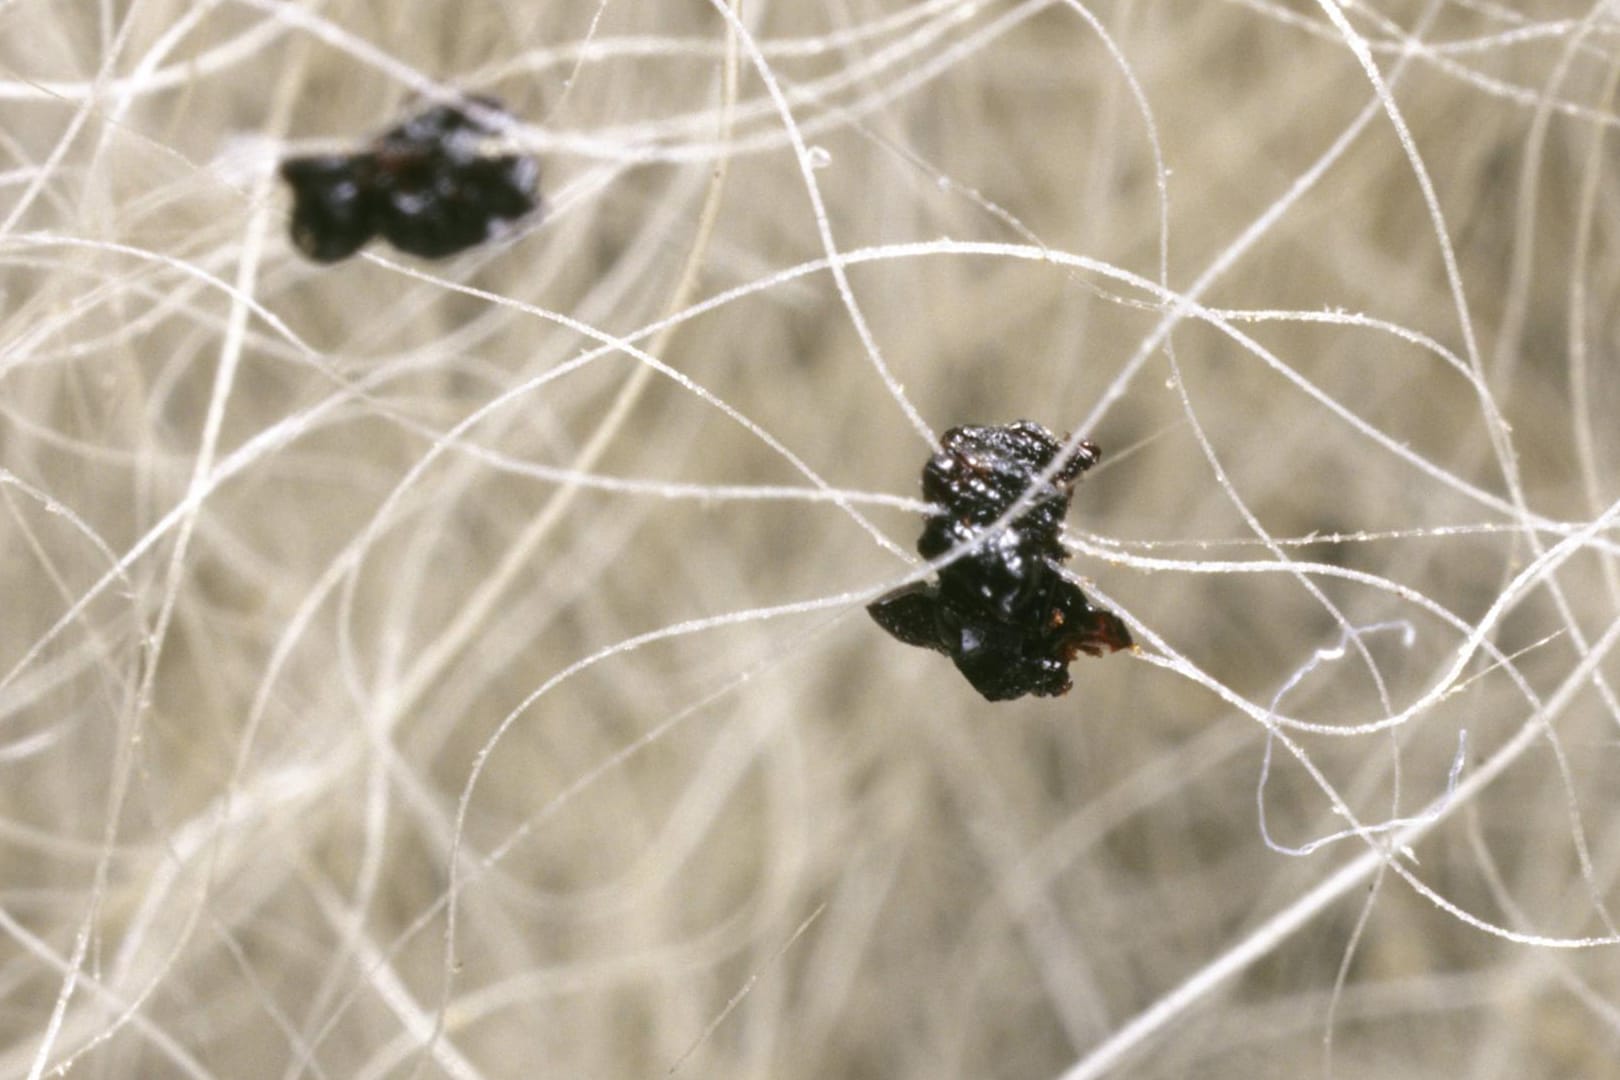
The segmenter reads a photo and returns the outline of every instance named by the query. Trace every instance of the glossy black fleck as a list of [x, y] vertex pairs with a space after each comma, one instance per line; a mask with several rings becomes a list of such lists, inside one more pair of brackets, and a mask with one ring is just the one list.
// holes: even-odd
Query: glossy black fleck
[[279, 169], [295, 195], [290, 237], [302, 253], [317, 262], [334, 262], [350, 256], [378, 235], [403, 252], [428, 258], [445, 258], [482, 243], [537, 207], [538, 166], [532, 157], [491, 153], [490, 145], [501, 135], [491, 116], [503, 112], [493, 99], [474, 98], [475, 111], [449, 105], [435, 105], [385, 132], [359, 153], [289, 158]]
[[[1080, 653], [1097, 656], [1133, 645], [1128, 629], [1114, 613], [1092, 606], [1080, 588], [1062, 576], [1058, 566], [1068, 557], [1059, 537], [1076, 480], [1101, 458], [1096, 445], [1083, 441], [1006, 526], [985, 536], [940, 571], [938, 583], [918, 583], [893, 592], [868, 605], [875, 622], [898, 640], [949, 655], [974, 688], [989, 700], [1009, 700], [1026, 695], [1057, 696], [1072, 688], [1067, 666]], [[968, 541], [1005, 515], [1058, 457], [1064, 442], [1037, 423], [1021, 421], [1007, 425], [951, 428], [923, 469], [923, 493], [940, 510], [927, 518], [916, 548], [926, 558], [935, 558]]]

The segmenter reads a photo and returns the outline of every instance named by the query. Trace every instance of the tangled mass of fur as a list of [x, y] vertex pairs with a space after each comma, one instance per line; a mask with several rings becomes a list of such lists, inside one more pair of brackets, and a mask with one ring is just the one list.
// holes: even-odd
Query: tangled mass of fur
[[1616, 1058], [1620, 581], [1616, 562], [1620, 391], [1620, 21], [1595, 0], [880, 0], [391, 4], [360, 0], [15, 0], [0, 19], [0, 1076], [1030, 1078], [1609, 1076]]

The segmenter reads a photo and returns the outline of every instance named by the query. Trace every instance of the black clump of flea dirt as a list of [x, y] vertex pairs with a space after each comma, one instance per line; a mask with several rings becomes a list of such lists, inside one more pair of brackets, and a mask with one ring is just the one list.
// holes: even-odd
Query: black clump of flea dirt
[[279, 170], [294, 192], [291, 238], [300, 251], [315, 262], [335, 262], [350, 256], [379, 234], [402, 252], [429, 258], [444, 258], [480, 244], [537, 208], [538, 167], [532, 156], [491, 154], [489, 145], [500, 133], [490, 121], [505, 114], [498, 102], [483, 97], [468, 99], [475, 109], [436, 104], [377, 137], [368, 148], [355, 154], [296, 157], [283, 161]]
[[[1002, 426], [966, 426], [949, 429], [922, 471], [923, 493], [941, 509], [927, 518], [916, 549], [930, 560], [979, 537], [972, 547], [940, 570], [938, 583], [916, 583], [882, 597], [867, 607], [877, 624], [900, 641], [948, 654], [971, 684], [988, 700], [1011, 700], [1027, 694], [1056, 697], [1072, 687], [1067, 665], [1081, 652], [1096, 656], [1132, 646], [1129, 630], [1114, 613], [1095, 607], [1057, 568], [1068, 557], [1059, 537], [1075, 482], [1101, 458], [1097, 446], [1083, 440], [1048, 481], [1031, 491], [1040, 474], [1058, 458], [1064, 442], [1037, 423], [1022, 421]], [[1027, 490], [1031, 493], [1022, 511], [1000, 530], [983, 532], [1007, 513]]]

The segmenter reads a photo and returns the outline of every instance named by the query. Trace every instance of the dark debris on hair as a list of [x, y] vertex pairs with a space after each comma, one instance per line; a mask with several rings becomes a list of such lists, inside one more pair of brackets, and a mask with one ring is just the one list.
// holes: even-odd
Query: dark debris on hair
[[[971, 541], [969, 549], [939, 570], [937, 582], [919, 582], [889, 593], [867, 607], [877, 624], [899, 641], [946, 654], [979, 693], [991, 701], [1064, 694], [1073, 686], [1067, 665], [1081, 653], [1098, 656], [1134, 645], [1128, 629], [1115, 613], [1092, 605], [1081, 590], [1058, 569], [1068, 556], [1059, 536], [1079, 476], [1101, 459], [1097, 446], [1083, 440], [1047, 481], [1031, 491], [1041, 473], [1057, 460], [1065, 442], [1034, 421], [1019, 421], [1005, 426], [961, 426], [944, 432], [940, 450], [930, 457], [921, 474], [924, 497], [940, 509], [927, 517], [916, 550], [930, 560]], [[1029, 491], [1024, 509], [1001, 529], [985, 532]]]
[[471, 109], [449, 104], [433, 105], [385, 132], [358, 153], [292, 157], [281, 162], [280, 173], [295, 195], [290, 238], [306, 257], [325, 264], [346, 259], [379, 235], [400, 251], [426, 258], [445, 258], [483, 243], [537, 209], [539, 169], [534, 159], [526, 155], [491, 153], [490, 146], [501, 133], [494, 121], [506, 115], [500, 103], [488, 97], [468, 98]]

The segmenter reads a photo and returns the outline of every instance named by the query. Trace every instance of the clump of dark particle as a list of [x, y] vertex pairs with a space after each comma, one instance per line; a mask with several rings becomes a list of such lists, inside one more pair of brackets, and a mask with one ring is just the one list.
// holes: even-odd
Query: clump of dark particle
[[474, 109], [435, 104], [378, 137], [366, 149], [354, 154], [295, 157], [283, 161], [279, 171], [295, 193], [291, 232], [293, 242], [309, 259], [331, 263], [350, 256], [379, 234], [402, 252], [429, 258], [447, 257], [482, 243], [537, 207], [538, 166], [532, 157], [490, 152], [500, 133], [490, 121], [504, 113], [498, 101], [483, 97], [468, 99]]
[[[1080, 653], [1098, 656], [1133, 645], [1127, 626], [1112, 612], [1092, 606], [1079, 588], [1062, 576], [1058, 567], [1068, 557], [1059, 535], [1079, 475], [1101, 460], [1097, 446], [1083, 440], [1050, 479], [1032, 492], [1024, 510], [1003, 528], [982, 537], [966, 552], [940, 570], [938, 583], [915, 583], [870, 603], [868, 612], [883, 629], [904, 643], [933, 649], [951, 657], [962, 674], [988, 700], [1009, 700], [1028, 694], [1056, 697], [1072, 688], [1067, 666]], [[923, 493], [941, 509], [927, 518], [916, 548], [923, 557], [933, 559], [968, 541], [1001, 518], [1059, 456], [1064, 443], [1039, 424], [1021, 421], [1006, 426], [971, 426], [949, 429], [922, 472]]]

